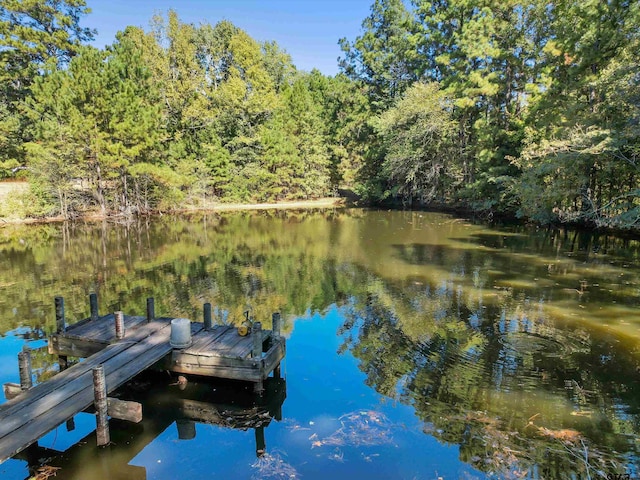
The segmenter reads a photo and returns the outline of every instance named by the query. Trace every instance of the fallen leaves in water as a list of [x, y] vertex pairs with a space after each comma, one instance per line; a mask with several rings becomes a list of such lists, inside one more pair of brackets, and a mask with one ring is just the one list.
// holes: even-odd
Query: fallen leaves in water
[[537, 427], [540, 434], [546, 437], [558, 440], [563, 442], [570, 443], [575, 443], [581, 439], [581, 435], [578, 431], [571, 429], [560, 429], [556, 430], [550, 429], [543, 427]]
[[251, 480], [272, 479], [299, 479], [301, 476], [294, 467], [284, 461], [278, 453], [268, 454], [270, 453], [266, 453], [261, 456], [250, 466], [256, 470], [256, 471]]
[[593, 412], [591, 411], [584, 411], [580, 410], [582, 411], [575, 411], [571, 412], [571, 416], [575, 416], [582, 417], [591, 418]]
[[37, 469], [37, 474], [33, 477], [33, 480], [47, 480], [48, 478], [53, 477], [57, 475], [57, 471], [60, 470], [60, 467], [56, 467], [44, 465]]
[[288, 419], [286, 421], [285, 419], [286, 428], [293, 432], [293, 431], [297, 431], [301, 430], [302, 431], [306, 431], [310, 430], [310, 428], [302, 426], [302, 425], [294, 420]]
[[380, 412], [369, 410], [348, 413], [338, 418], [342, 426], [333, 433], [321, 440], [314, 434], [308, 438], [312, 441], [312, 448], [319, 447], [324, 445], [337, 446], [342, 446], [346, 445], [355, 446], [369, 446], [387, 444], [392, 442], [391, 424], [385, 415]]

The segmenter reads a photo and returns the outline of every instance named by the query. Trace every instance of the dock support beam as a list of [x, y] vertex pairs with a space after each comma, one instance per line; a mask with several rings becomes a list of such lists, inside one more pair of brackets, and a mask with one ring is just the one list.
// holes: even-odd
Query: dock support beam
[[155, 320], [155, 308], [154, 299], [153, 297], [149, 297], [148, 299], [147, 297], [147, 308], [146, 306], [147, 314], [147, 322], [151, 322], [151, 321]]
[[262, 394], [264, 390], [263, 385], [263, 381], [262, 377], [263, 373], [264, 365], [262, 361], [263, 340], [262, 327], [260, 322], [254, 322], [252, 326], [252, 341], [253, 339], [252, 357], [258, 364], [260, 372], [260, 380], [254, 384], [254, 391], [257, 393]]
[[56, 323], [57, 333], [65, 332], [66, 328], [65, 316], [64, 301], [64, 297], [58, 296], [54, 298], [55, 303], [55, 307]]
[[102, 365], [92, 368], [93, 377], [94, 397], [94, 404], [96, 412], [96, 430], [97, 446], [103, 446], [110, 444], [110, 436], [107, 412], [108, 408], [107, 397], [107, 391], [104, 367]]
[[125, 337], [125, 333], [124, 315], [122, 311], [118, 311], [114, 313], [115, 321], [115, 333], [116, 339], [120, 340]]
[[19, 371], [20, 382], [20, 386], [22, 391], [28, 390], [33, 387], [32, 378], [32, 374], [31, 353], [29, 349], [25, 348], [24, 350], [18, 353]]
[[262, 346], [263, 340], [262, 331], [262, 327], [260, 322], [254, 322], [252, 326], [252, 336], [253, 340], [252, 357], [258, 359], [262, 357]]
[[280, 337], [281, 333], [281, 314], [277, 312], [272, 314], [272, 333], [274, 337]]
[[89, 296], [90, 310], [90, 315], [91, 321], [95, 321], [98, 320], [99, 315], [98, 308], [98, 301], [97, 294], [92, 292]]
[[262, 457], [266, 452], [266, 445], [264, 432], [264, 428], [263, 426], [255, 428], [256, 453], [256, 457]]
[[[64, 303], [64, 299], [61, 295], [54, 298], [55, 304], [56, 326], [56, 333], [63, 333], [66, 329], [65, 312]], [[67, 356], [59, 355], [58, 360], [61, 371], [65, 370], [68, 366], [68, 360]]]
[[[281, 314], [278, 312], [272, 314], [272, 334], [274, 342], [279, 342], [281, 333]], [[274, 378], [281, 378], [281, 365], [279, 362], [274, 369], [273, 374]]]
[[205, 303], [203, 307], [203, 313], [204, 329], [208, 331], [212, 329], [212, 310], [211, 303]]

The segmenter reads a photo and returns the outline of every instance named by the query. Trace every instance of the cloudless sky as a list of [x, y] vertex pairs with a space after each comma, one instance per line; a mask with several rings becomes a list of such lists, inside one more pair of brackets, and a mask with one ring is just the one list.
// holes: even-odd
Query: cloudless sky
[[170, 9], [175, 10], [182, 22], [195, 24], [208, 23], [215, 25], [218, 21], [227, 20], [246, 31], [250, 36], [259, 41], [274, 40], [291, 55], [293, 62], [299, 70], [309, 70], [317, 68], [326, 75], [334, 75], [338, 72], [337, 59], [341, 54], [337, 41], [342, 37], [352, 40], [361, 33], [361, 23], [368, 14], [373, 0], [85, 0], [92, 12], [82, 20], [82, 25], [99, 30], [94, 43], [98, 48], [110, 44], [115, 40], [115, 34], [129, 25], [138, 26], [148, 31], [151, 17], [156, 13], [165, 13]]

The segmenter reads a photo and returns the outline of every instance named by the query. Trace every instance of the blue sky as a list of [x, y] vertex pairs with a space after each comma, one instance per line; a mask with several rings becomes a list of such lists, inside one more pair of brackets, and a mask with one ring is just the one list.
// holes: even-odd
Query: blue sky
[[155, 12], [163, 13], [173, 8], [183, 22], [196, 24], [205, 23], [214, 24], [221, 20], [228, 20], [246, 31], [258, 41], [274, 40], [291, 55], [294, 63], [299, 69], [308, 71], [315, 67], [325, 74], [332, 75], [338, 73], [337, 58], [341, 53], [337, 43], [339, 38], [346, 37], [351, 40], [361, 33], [361, 22], [368, 14], [373, 0], [87, 0], [87, 5], [93, 12], [83, 19], [82, 25], [99, 30], [94, 44], [99, 47], [112, 43], [116, 33], [129, 25], [139, 26], [148, 31], [149, 21]]

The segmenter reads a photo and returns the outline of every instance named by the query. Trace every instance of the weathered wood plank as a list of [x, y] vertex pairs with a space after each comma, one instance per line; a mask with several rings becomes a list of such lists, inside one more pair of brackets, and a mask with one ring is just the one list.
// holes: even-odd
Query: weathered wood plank
[[[251, 353], [253, 344], [250, 340], [248, 343], [239, 344], [233, 349], [228, 352], [228, 356], [240, 358], [247, 358]], [[268, 330], [263, 330], [262, 332], [263, 338], [262, 343], [266, 342], [267, 340], [271, 338], [272, 332]]]
[[[98, 322], [102, 322], [106, 319], [110, 322], [111, 326], [103, 326], [103, 330], [97, 331], [93, 330], [84, 337], [73, 330], [68, 330], [64, 333], [51, 335], [49, 343], [49, 353], [54, 354], [86, 358], [96, 353], [101, 350], [109, 344], [115, 341], [115, 329], [114, 325], [115, 319], [114, 314], [110, 314], [100, 318]], [[142, 337], [134, 332], [146, 324], [146, 317], [136, 316], [125, 316], [125, 327], [129, 332], [125, 339], [129, 341], [134, 341]], [[168, 323], [171, 320], [167, 318], [160, 318], [153, 322], [149, 323], [149, 325]], [[153, 330], [142, 330], [143, 334], [152, 334]], [[114, 331], [109, 333], [109, 327]]]
[[[17, 414], [8, 418], [3, 413], [0, 424], [0, 463], [25, 448], [32, 442], [78, 412], [87, 408], [93, 401], [93, 394], [91, 372], [87, 369], [73, 382], [64, 384], [62, 388], [54, 391], [30, 404], [30, 415], [24, 416], [23, 408], [18, 408]], [[172, 347], [169, 345], [170, 327], [165, 321], [164, 326], [152, 336], [146, 335], [139, 343], [123, 342], [106, 348], [107, 352], [122, 346], [128, 347], [121, 353], [112, 357], [109, 361], [103, 363], [107, 377], [107, 387], [110, 392], [170, 352]], [[101, 354], [99, 354], [76, 366], [83, 366]], [[71, 372], [75, 366], [66, 371]], [[154, 327], [153, 323], [146, 326]], [[18, 430], [16, 424], [20, 425]]]
[[15, 383], [11, 382], [8, 382], [3, 385], [3, 389], [4, 395], [7, 400], [11, 400], [24, 392], [22, 389], [20, 384]]
[[255, 361], [252, 359], [242, 359], [229, 357], [213, 356], [205, 356], [178, 351], [174, 351], [172, 354], [173, 363], [180, 364], [199, 365], [203, 367], [215, 366], [216, 367], [232, 367], [256, 369], [259, 369], [259, 361]]
[[106, 347], [110, 343], [81, 338], [70, 337], [63, 334], [54, 334], [49, 337], [48, 353], [53, 355], [74, 356], [72, 357], [86, 358], [98, 352]]
[[240, 341], [245, 338], [239, 335], [235, 327], [228, 327], [223, 334], [213, 341], [205, 345], [201, 352], [202, 353], [214, 351], [221, 351], [226, 349]]
[[46, 382], [37, 385], [33, 388], [26, 392], [18, 399], [12, 400], [0, 405], [0, 418], [15, 414], [19, 410], [24, 408], [33, 402], [53, 391], [61, 388], [66, 384], [73, 381], [86, 372], [86, 370], [96, 366], [130, 347], [129, 343], [112, 346], [96, 355], [79, 364], [77, 364], [51, 378]]
[[[114, 312], [100, 317], [96, 320], [92, 321], [88, 321], [84, 320], [67, 328], [63, 335], [64, 337], [85, 339], [106, 342], [112, 342], [116, 340], [115, 323], [115, 317]], [[146, 316], [136, 316], [124, 315], [125, 330], [128, 331], [135, 329], [141, 325], [147, 323]]]
[[113, 324], [114, 320], [114, 316], [112, 312], [103, 316], [98, 317], [98, 319], [92, 322], [90, 317], [82, 320], [68, 327], [66, 334], [84, 338], [89, 337], [96, 331], [100, 329], [107, 324]]
[[107, 413], [110, 417], [135, 423], [141, 422], [143, 417], [142, 406], [139, 402], [121, 400], [116, 398], [108, 397], [107, 400]]
[[[115, 315], [111, 315], [110, 321], [103, 321], [98, 324], [96, 328], [86, 334], [82, 335], [83, 337], [100, 341], [112, 342], [117, 340], [116, 329], [116, 319]], [[127, 333], [127, 338], [131, 331], [143, 324], [147, 324], [146, 317], [142, 316], [133, 316], [123, 315], [124, 325], [124, 329]], [[74, 336], [78, 334], [74, 332]]]
[[[21, 402], [12, 409], [2, 412], [0, 416], [0, 442], [7, 436], [39, 416], [44, 414], [51, 410], [53, 414], [63, 406], [69, 405], [73, 407], [75, 393], [84, 390], [89, 390], [90, 397], [89, 404], [93, 401], [93, 382], [91, 369], [100, 365], [110, 365], [109, 361], [139, 344], [123, 344], [115, 347], [121, 347], [115, 355], [108, 356], [99, 354], [100, 357], [104, 357], [104, 361], [94, 361], [89, 367], [88, 361], [77, 364], [57, 376], [52, 378], [51, 382], [68, 372], [75, 370], [73, 376], [70, 380], [63, 382], [54, 387], [47, 382], [39, 385], [32, 390], [26, 393], [24, 397], [41, 386], [43, 391], [33, 398], [20, 398]], [[76, 411], [84, 410], [88, 405], [79, 405]], [[105, 352], [114, 348], [106, 347]], [[64, 417], [57, 425], [69, 417]], [[136, 358], [129, 355], [125, 357]], [[97, 356], [90, 359], [94, 360]]]
[[240, 346], [248, 342], [252, 343], [252, 339], [249, 335], [245, 336], [240, 336], [235, 330], [213, 344], [211, 349], [207, 352], [202, 352], [215, 356], [229, 356], [229, 352], [233, 350], [235, 347]]
[[265, 376], [268, 376], [270, 372], [274, 370], [276, 366], [280, 363], [286, 354], [286, 348], [284, 339], [280, 337], [278, 341], [270, 348], [266, 354], [263, 359], [264, 365], [264, 370]]
[[227, 332], [233, 328], [229, 326], [217, 326], [211, 331], [202, 331], [195, 336], [192, 345], [183, 351], [194, 353], [205, 351], [222, 336], [226, 334]]
[[202, 366], [194, 364], [173, 364], [172, 371], [179, 373], [198, 375], [230, 379], [241, 380], [251, 382], [257, 382], [262, 379], [262, 375], [260, 369], [256, 369], [240, 367], [220, 366]]
[[252, 342], [249, 336], [241, 336], [237, 333], [237, 329], [233, 327], [229, 327], [222, 336], [218, 337], [215, 341], [210, 342], [196, 352], [198, 355], [211, 356], [227, 356], [227, 352], [238, 345], [248, 342]]

